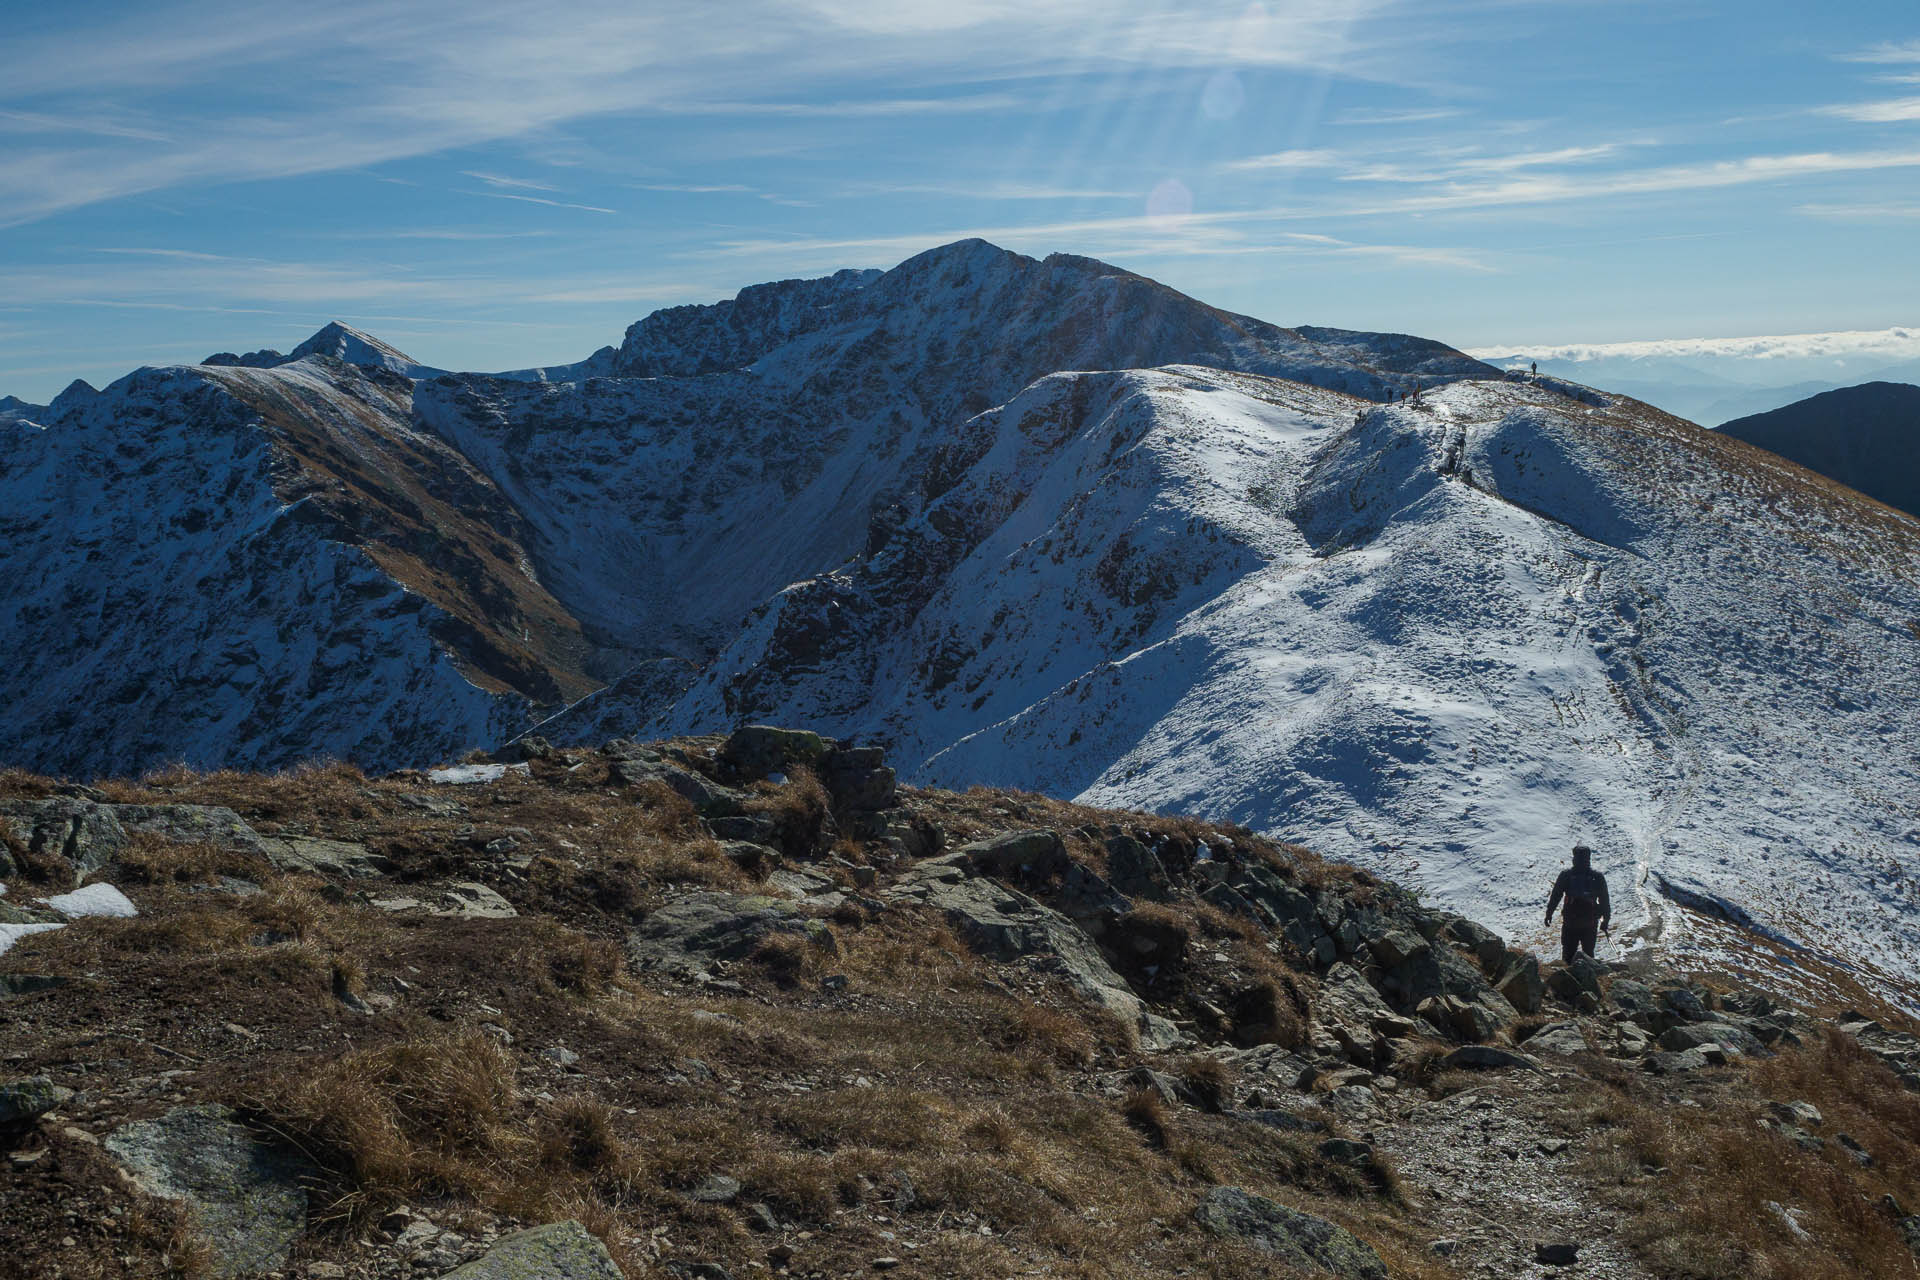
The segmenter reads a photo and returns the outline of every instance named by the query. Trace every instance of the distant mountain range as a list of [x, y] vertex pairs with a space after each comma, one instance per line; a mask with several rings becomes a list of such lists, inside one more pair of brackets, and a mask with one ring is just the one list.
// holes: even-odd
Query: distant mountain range
[[[1827, 358], [1791, 358], [1632, 356], [1608, 355], [1585, 359], [1538, 358], [1540, 372], [1631, 396], [1702, 425], [1713, 426], [1783, 406], [1843, 386], [1872, 381], [1920, 382], [1920, 359], [1888, 365], [1858, 357], [1845, 362]], [[1481, 353], [1481, 357], [1501, 368], [1526, 368], [1537, 359], [1522, 352]]]
[[1628, 399], [1549, 378], [1516, 378], [1428, 339], [1271, 324], [1217, 310], [1132, 273], [1067, 254], [1036, 260], [967, 240], [893, 268], [755, 286], [720, 304], [659, 311], [577, 365], [492, 375], [432, 371], [370, 336], [330, 325], [288, 357], [267, 351], [133, 373], [0, 418], [0, 631], [7, 762], [86, 777], [184, 761], [272, 767], [329, 754], [380, 767], [432, 763], [528, 730], [565, 742], [791, 720], [888, 747], [912, 781], [1034, 785], [1101, 803], [1210, 812], [1374, 865], [1526, 940], [1566, 845], [1585, 838], [1615, 881], [1621, 931], [1668, 948], [1705, 947], [1662, 902], [1714, 903], [1833, 957], [1920, 979], [1920, 887], [1906, 876], [1920, 840], [1920, 523], [1749, 446]]
[[1863, 385], [1827, 391], [1776, 410], [1724, 423], [1720, 431], [1768, 450], [1910, 514], [1920, 515], [1920, 385], [1872, 381]]

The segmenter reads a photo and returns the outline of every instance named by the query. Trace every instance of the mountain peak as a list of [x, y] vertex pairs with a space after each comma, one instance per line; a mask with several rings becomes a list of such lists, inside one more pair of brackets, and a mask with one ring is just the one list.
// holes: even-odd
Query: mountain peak
[[377, 367], [396, 368], [401, 365], [418, 367], [418, 361], [379, 339], [335, 320], [323, 327], [293, 350], [288, 359], [295, 360], [318, 354], [332, 356], [348, 363]]

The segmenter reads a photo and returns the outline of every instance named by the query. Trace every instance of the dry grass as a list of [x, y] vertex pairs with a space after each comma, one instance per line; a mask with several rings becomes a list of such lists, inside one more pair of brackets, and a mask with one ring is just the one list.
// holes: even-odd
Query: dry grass
[[[1920, 1194], [1920, 1099], [1850, 1040], [1833, 1032], [1821, 1044], [1790, 1050], [1751, 1068], [1750, 1080], [1763, 1098], [1813, 1102], [1825, 1115], [1823, 1151], [1806, 1151], [1758, 1122], [1766, 1112], [1749, 1094], [1719, 1097], [1705, 1110], [1686, 1109], [1618, 1091], [1589, 1100], [1587, 1119], [1613, 1129], [1613, 1140], [1596, 1162], [1596, 1172], [1619, 1188], [1617, 1195], [1633, 1212], [1625, 1237], [1660, 1274], [1690, 1280], [1732, 1280], [1736, 1277], [1820, 1280], [1911, 1274], [1913, 1257], [1883, 1199], [1911, 1206]], [[1861, 1168], [1833, 1138], [1845, 1131], [1874, 1155], [1873, 1167]], [[1801, 1240], [1772, 1205], [1789, 1211], [1810, 1239]]]

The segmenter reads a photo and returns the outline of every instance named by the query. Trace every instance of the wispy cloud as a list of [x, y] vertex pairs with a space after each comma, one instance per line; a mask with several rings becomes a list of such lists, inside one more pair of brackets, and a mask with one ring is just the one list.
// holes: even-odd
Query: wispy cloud
[[1607, 171], [1589, 174], [1538, 174], [1492, 182], [1443, 184], [1437, 191], [1345, 209], [1348, 214], [1407, 213], [1542, 204], [1582, 200], [1602, 201], [1632, 196], [1724, 188], [1795, 180], [1833, 174], [1920, 167], [1920, 150], [1883, 150], [1858, 152], [1813, 152], [1779, 155], [1758, 155], [1705, 163]]
[[101, 137], [163, 143], [171, 141], [169, 135], [149, 128], [130, 125], [96, 116], [78, 115], [58, 115], [10, 110], [0, 110], [0, 132], [25, 134], [76, 133]]
[[[895, 3], [890, 0], [742, 0], [719, 22], [707, 9], [580, 0], [560, 23], [538, 7], [501, 0], [423, 0], [401, 7], [374, 0], [344, 0], [263, 21], [242, 0], [157, 0], [104, 21], [73, 22], [9, 36], [8, 71], [0, 96], [44, 116], [73, 115], [80, 85], [90, 98], [123, 104], [122, 134], [55, 151], [0, 153], [0, 227], [121, 196], [173, 187], [276, 178], [364, 167], [534, 134], [589, 117], [664, 112], [810, 117], [984, 112], [1031, 104], [1015, 93], [978, 91], [984, 77], [1003, 83], [1122, 69], [1275, 66], [1350, 77], [1381, 74], [1371, 51], [1354, 33], [1393, 0], [1295, 0], [1287, 5], [1199, 15], [1143, 0], [1060, 0], [1044, 5], [994, 0]], [[215, 83], [248, 110], [209, 112], [201, 90]]]
[[1220, 167], [1228, 171], [1258, 171], [1319, 169], [1339, 167], [1343, 162], [1338, 153], [1324, 149], [1291, 149], [1272, 153], [1247, 157], [1227, 162]]
[[1873, 102], [1831, 105], [1820, 109], [1822, 114], [1864, 123], [1890, 123], [1920, 120], [1920, 96]]
[[1421, 123], [1455, 118], [1465, 114], [1464, 109], [1439, 107], [1428, 108], [1384, 109], [1351, 108], [1336, 113], [1330, 122], [1338, 125], [1359, 126], [1390, 126]]
[[682, 184], [660, 183], [635, 183], [627, 185], [632, 189], [658, 192], [696, 194], [754, 194], [754, 188], [741, 184]]
[[1867, 49], [1843, 56], [1844, 60], [1864, 63], [1885, 64], [1920, 63], [1920, 38], [1903, 42], [1882, 42]]
[[1533, 358], [1584, 361], [1611, 358], [1676, 357], [1730, 357], [1763, 360], [1768, 359], [1871, 356], [1900, 357], [1920, 356], [1920, 326], [1863, 331], [1845, 331], [1721, 338], [1688, 338], [1602, 343], [1522, 344], [1477, 348], [1467, 352], [1477, 358], [1499, 358], [1522, 352]]
[[1898, 221], [1920, 219], [1920, 203], [1819, 203], [1798, 205], [1794, 211], [1811, 216], [1839, 220], [1887, 220]]
[[490, 187], [555, 192], [560, 189], [552, 185], [537, 181], [472, 170], [461, 170], [462, 175], [481, 181]]
[[615, 209], [497, 191], [480, 192], [474, 191], [466, 191], [457, 193], [495, 199], [514, 201], [556, 208], [610, 214], [617, 213]]

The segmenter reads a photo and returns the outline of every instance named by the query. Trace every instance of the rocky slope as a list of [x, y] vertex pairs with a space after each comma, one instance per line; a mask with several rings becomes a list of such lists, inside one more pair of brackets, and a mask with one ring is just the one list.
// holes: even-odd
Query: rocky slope
[[0, 782], [0, 1001], [10, 1029], [0, 1076], [0, 1257], [13, 1274], [46, 1278], [275, 1275], [300, 1280], [806, 1276], [1384, 1276], [1831, 1277], [1904, 1274], [1920, 1236], [1920, 1045], [1898, 1017], [1793, 1005], [1749, 979], [1635, 963], [1545, 966], [1483, 928], [1369, 875], [1230, 827], [983, 790], [900, 789], [880, 753], [793, 730], [748, 729], [730, 737], [560, 750], [529, 740], [512, 760], [370, 779], [342, 765], [267, 776], [184, 772], [84, 789], [10, 772]]
[[1719, 429], [1726, 434], [1768, 450], [1907, 513], [1920, 516], [1920, 386], [1889, 382], [1872, 382], [1825, 392], [1770, 411], [1725, 422]]

